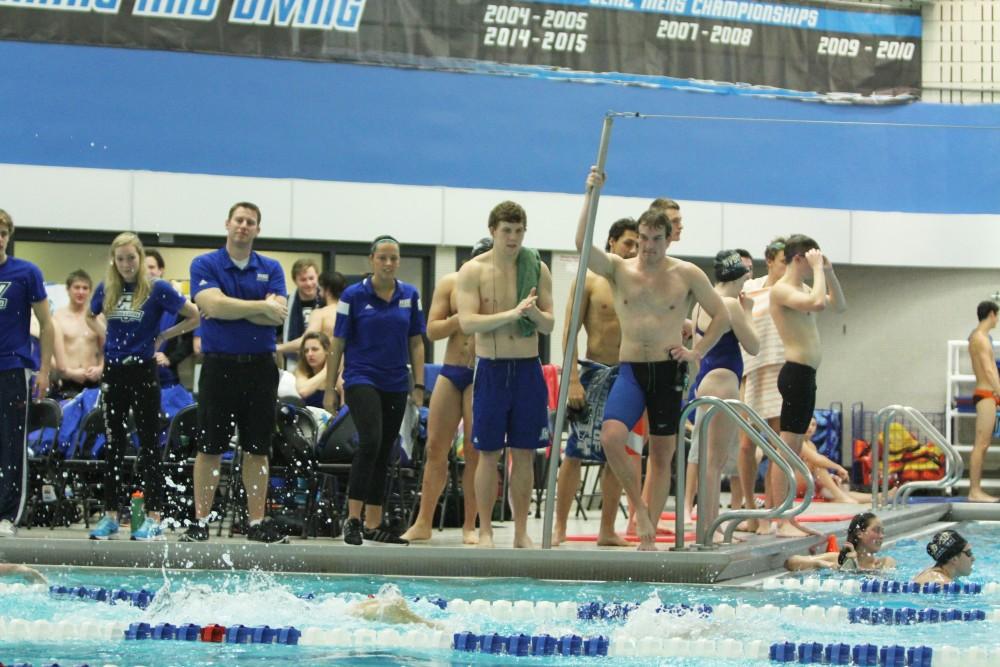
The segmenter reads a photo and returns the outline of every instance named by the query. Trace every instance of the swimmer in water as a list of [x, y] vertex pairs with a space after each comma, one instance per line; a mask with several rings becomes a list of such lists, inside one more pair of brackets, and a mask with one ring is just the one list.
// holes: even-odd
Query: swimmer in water
[[878, 572], [896, 567], [896, 561], [890, 556], [878, 557], [877, 553], [882, 547], [884, 536], [884, 528], [880, 519], [870, 511], [856, 515], [852, 520], [847, 531], [846, 545], [839, 551], [807, 556], [795, 555], [786, 560], [785, 567], [791, 571], [807, 571], [821, 569], [831, 569], [845, 571]]
[[390, 583], [382, 586], [377, 594], [373, 597], [353, 603], [349, 606], [347, 611], [352, 615], [369, 621], [394, 624], [422, 624], [434, 629], [442, 629], [441, 625], [423, 618], [411, 610], [402, 595], [398, 587]]
[[971, 574], [975, 560], [972, 549], [967, 540], [954, 530], [946, 529], [935, 534], [926, 548], [927, 552], [936, 563], [923, 571], [914, 578], [915, 583], [950, 583], [962, 576], [967, 576]]
[[48, 582], [43, 575], [33, 568], [21, 564], [5, 563], [0, 563], [0, 577], [19, 578], [23, 579], [33, 584], [45, 584]]

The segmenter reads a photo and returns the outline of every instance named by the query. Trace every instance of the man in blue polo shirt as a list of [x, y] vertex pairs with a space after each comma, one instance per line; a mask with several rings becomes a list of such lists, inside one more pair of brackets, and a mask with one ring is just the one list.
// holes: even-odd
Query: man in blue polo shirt
[[48, 389], [50, 365], [54, 347], [54, 332], [50, 318], [49, 306], [41, 272], [36, 266], [26, 261], [7, 255], [7, 248], [15, 230], [11, 216], [0, 208], [0, 537], [13, 537], [24, 508], [27, 489], [27, 466], [26, 427], [29, 404], [28, 390], [31, 371], [36, 368], [31, 353], [30, 330], [31, 311], [35, 314], [40, 326], [41, 364], [35, 383], [35, 396], [44, 397]]
[[197, 257], [192, 261], [190, 273], [191, 295], [203, 316], [200, 332], [204, 360], [199, 382], [198, 413], [201, 432], [194, 468], [195, 521], [182, 536], [184, 541], [202, 542], [208, 539], [207, 521], [213, 504], [219, 473], [221, 455], [228, 449], [235, 425], [243, 452], [242, 477], [247, 493], [249, 524], [247, 539], [271, 543], [285, 540], [273, 523], [264, 519], [269, 476], [268, 459], [271, 437], [275, 429], [278, 371], [275, 364], [276, 328], [284, 322], [287, 315], [284, 271], [278, 262], [252, 251], [253, 242], [260, 232], [261, 215], [258, 206], [248, 202], [240, 202], [231, 207], [226, 223], [227, 241], [224, 248]]

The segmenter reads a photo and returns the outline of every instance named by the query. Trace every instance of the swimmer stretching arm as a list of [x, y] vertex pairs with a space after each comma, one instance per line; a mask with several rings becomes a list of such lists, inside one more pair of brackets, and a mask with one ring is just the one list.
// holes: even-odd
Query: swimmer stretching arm
[[19, 564], [0, 563], [0, 576], [9, 577], [16, 577], [25, 579], [32, 583], [43, 584], [47, 583], [45, 577], [36, 570], [27, 566]]
[[[780, 281], [773, 286], [771, 293], [771, 299], [772, 303], [803, 312], [822, 312], [829, 303], [827, 295], [826, 272], [824, 268], [824, 258], [821, 251], [815, 248], [805, 252], [805, 258], [813, 272], [813, 281], [812, 286], [808, 292], [802, 291]], [[795, 258], [788, 258], [789, 263]], [[840, 293], [842, 299], [844, 294]]]
[[847, 308], [846, 298], [838, 279], [834, 271], [832, 263], [828, 257], [824, 256], [823, 266], [824, 274], [828, 288], [827, 304], [833, 306], [835, 312], [840, 313], [846, 312]]
[[690, 288], [696, 302], [711, 318], [710, 324], [694, 346], [689, 349], [679, 345], [674, 347], [670, 351], [671, 357], [677, 361], [700, 362], [716, 343], [723, 334], [731, 328], [731, 323], [728, 311], [721, 297], [713, 288], [706, 275], [699, 269], [693, 265], [688, 265], [682, 268], [687, 272]]
[[[586, 189], [584, 202], [579, 219], [575, 239], [575, 244], [578, 251], [582, 252], [589, 218], [589, 212], [592, 201], [592, 195], [595, 189], [602, 186], [606, 176], [598, 172], [596, 167], [592, 165], [586, 181]], [[588, 262], [588, 268], [613, 283], [616, 269], [624, 260], [618, 256], [605, 252], [602, 248], [592, 244]]]
[[428, 313], [426, 331], [428, 339], [432, 341], [444, 340], [461, 331], [458, 313], [451, 314], [451, 302], [450, 297], [453, 289], [446, 283], [454, 282], [454, 275], [450, 275], [443, 278], [433, 293], [431, 304]]

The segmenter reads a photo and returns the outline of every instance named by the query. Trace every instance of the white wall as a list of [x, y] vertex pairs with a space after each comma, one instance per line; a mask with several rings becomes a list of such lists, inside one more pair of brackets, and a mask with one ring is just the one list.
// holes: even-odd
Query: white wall
[[[273, 237], [367, 242], [377, 233], [392, 233], [404, 243], [451, 246], [470, 245], [485, 233], [489, 210], [502, 199], [516, 199], [528, 212], [530, 245], [555, 251], [571, 251], [582, 199], [580, 194], [529, 192], [164, 173], [0, 164], [0, 200], [20, 227], [114, 230], [187, 234], [221, 234], [227, 208], [238, 200], [252, 200], [263, 209], [263, 234]], [[999, 268], [1000, 258], [993, 250], [1000, 238], [1000, 215], [931, 215], [682, 201], [685, 226], [683, 245], [674, 250], [691, 257], [710, 257], [723, 247], [763, 248], [772, 237], [797, 231], [814, 236], [836, 262], [849, 264], [970, 268]], [[601, 197], [595, 237], [600, 238], [609, 223], [625, 215], [637, 217], [653, 198]], [[44, 183], [46, 196], [38, 196], [40, 183]]]

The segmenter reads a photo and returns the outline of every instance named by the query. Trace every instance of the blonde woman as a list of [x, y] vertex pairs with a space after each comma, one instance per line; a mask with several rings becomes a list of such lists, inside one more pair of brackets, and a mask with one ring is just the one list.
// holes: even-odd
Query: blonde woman
[[[119, 533], [118, 510], [126, 505], [130, 488], [126, 488], [123, 478], [124, 454], [129, 439], [128, 418], [130, 407], [134, 415], [140, 447], [137, 467], [140, 484], [135, 485], [144, 492], [147, 516], [140, 528], [130, 536], [136, 540], [162, 539], [160, 508], [163, 481], [159, 466], [157, 435], [159, 428], [160, 390], [154, 351], [165, 341], [194, 329], [198, 323], [198, 309], [166, 281], [149, 278], [144, 260], [144, 248], [136, 234], [124, 233], [116, 237], [110, 246], [110, 262], [105, 280], [97, 286], [91, 301], [87, 322], [104, 341], [105, 366], [101, 381], [107, 441], [105, 445], [104, 515], [90, 534], [91, 539], [107, 540]], [[162, 315], [169, 312], [182, 317], [177, 324], [160, 332]]]

